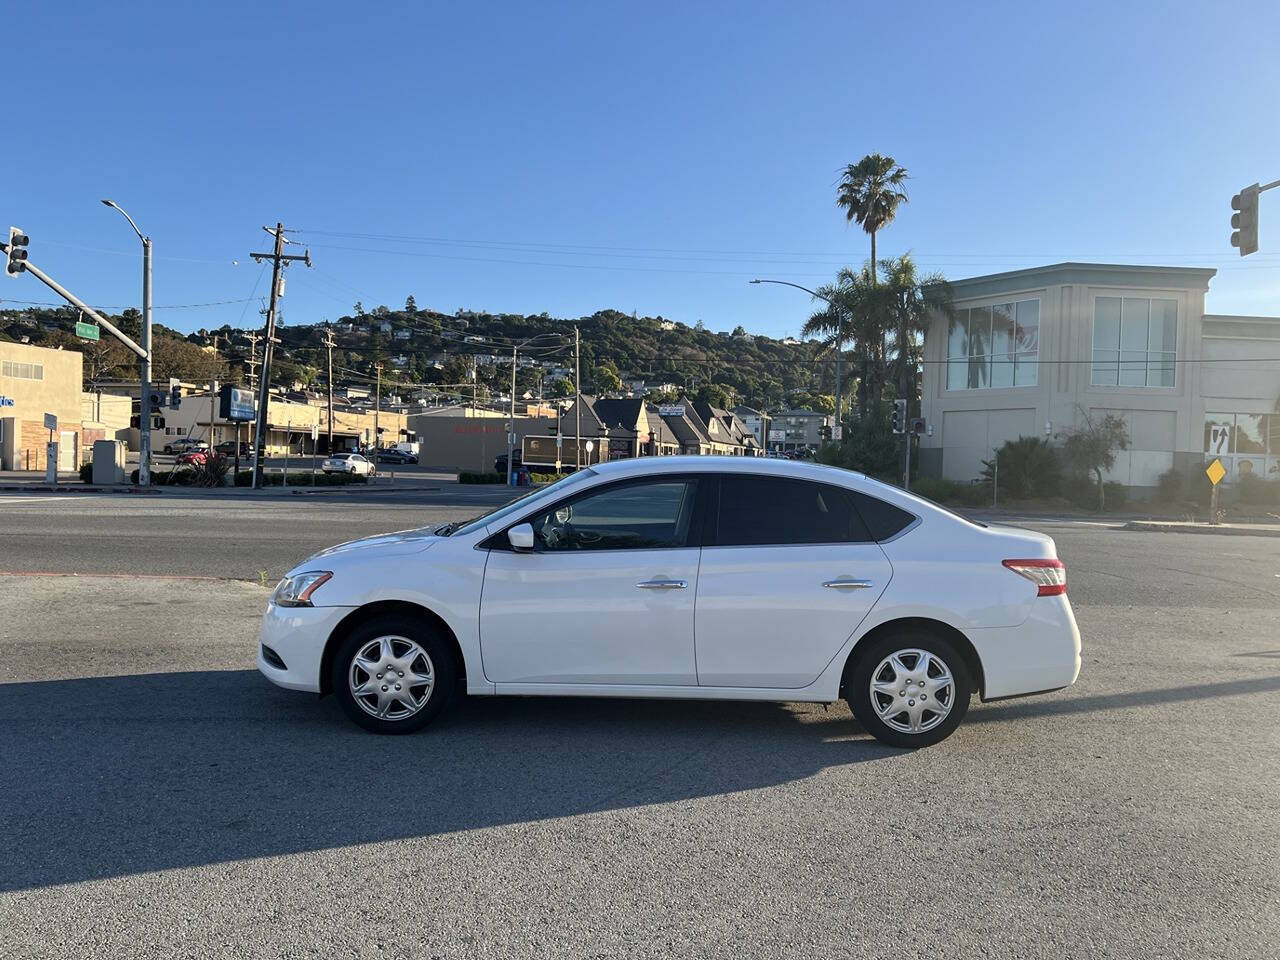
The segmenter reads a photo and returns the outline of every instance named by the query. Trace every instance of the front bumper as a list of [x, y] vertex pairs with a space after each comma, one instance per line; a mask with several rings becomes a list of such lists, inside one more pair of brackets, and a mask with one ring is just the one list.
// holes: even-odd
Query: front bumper
[[[261, 623], [257, 660], [259, 671], [272, 682], [284, 688], [318, 693], [321, 689], [321, 663], [326, 643], [340, 621], [355, 608], [349, 607], [285, 607], [270, 603]], [[263, 646], [269, 647], [284, 664], [283, 668], [268, 661], [264, 654]]]
[[1035, 598], [1031, 614], [1025, 622], [1015, 627], [970, 630], [965, 632], [973, 644], [983, 666], [984, 679], [983, 700], [989, 700], [1060, 689], [1075, 683], [1081, 667], [1081, 641], [1079, 631], [1067, 595]]

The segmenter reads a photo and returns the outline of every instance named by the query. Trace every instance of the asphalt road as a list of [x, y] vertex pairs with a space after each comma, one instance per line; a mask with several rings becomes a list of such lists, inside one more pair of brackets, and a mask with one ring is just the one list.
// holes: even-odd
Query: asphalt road
[[[68, 570], [108, 556], [98, 542], [117, 530], [145, 530], [129, 570], [153, 577], [0, 576], [0, 957], [444, 956], [453, 957], [1280, 957], [1280, 545], [1277, 540], [1121, 532], [1101, 525], [1041, 524], [1059, 543], [1086, 646], [1082, 679], [1067, 692], [980, 706], [947, 742], [913, 754], [871, 742], [844, 706], [507, 699], [466, 701], [438, 726], [415, 737], [375, 738], [350, 727], [332, 701], [274, 689], [252, 670], [255, 632], [266, 591], [253, 582], [176, 580], [162, 575], [210, 563], [181, 549], [207, 534], [265, 563], [310, 550], [337, 525], [352, 534], [404, 527], [435, 511], [475, 512], [473, 504], [121, 503], [117, 497], [55, 504], [0, 502], [1, 567], [12, 568], [44, 529], [62, 545], [38, 558]], [[104, 499], [112, 508], [77, 532]]]

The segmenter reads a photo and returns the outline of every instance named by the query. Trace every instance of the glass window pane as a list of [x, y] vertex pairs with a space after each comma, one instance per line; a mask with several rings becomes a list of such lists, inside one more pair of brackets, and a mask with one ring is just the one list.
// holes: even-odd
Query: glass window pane
[[1015, 377], [1014, 386], [1033, 386], [1037, 384], [1039, 366], [1037, 353], [1026, 353], [1016, 354]]
[[1013, 304], [1009, 303], [992, 306], [992, 343], [991, 347], [992, 363], [991, 387], [1008, 387], [1013, 385], [1014, 368], [1013, 363], [1014, 327]]
[[1233, 431], [1233, 416], [1230, 414], [1205, 412], [1204, 441], [1204, 452], [1214, 457], [1228, 454], [1232, 452], [1231, 436]]
[[1260, 453], [1265, 452], [1265, 438], [1263, 434], [1263, 415], [1237, 414], [1235, 420], [1235, 453]]
[[984, 356], [990, 354], [991, 332], [991, 307], [979, 307], [970, 309], [969, 334], [969, 356]]
[[1171, 387], [1175, 386], [1175, 353], [1155, 353], [1149, 354], [1147, 386]]
[[1118, 384], [1118, 368], [1119, 350], [1094, 350], [1093, 355], [1091, 384], [1096, 385], [1105, 385], [1112, 386]]
[[1146, 351], [1148, 342], [1148, 333], [1150, 301], [1144, 298], [1123, 298], [1121, 336], [1121, 349], [1125, 351]]
[[1098, 297], [1095, 302], [1095, 310], [1093, 344], [1094, 350], [1118, 350], [1120, 341], [1121, 299], [1112, 297]]
[[948, 358], [968, 357], [968, 310], [958, 310], [955, 317], [949, 321], [949, 333], [947, 354]]
[[1017, 352], [1038, 352], [1039, 344], [1039, 300], [1029, 300], [1016, 303], [1016, 325], [1015, 348]]
[[916, 519], [914, 515], [875, 497], [857, 492], [851, 492], [856, 509], [867, 528], [870, 536], [878, 541], [887, 540], [902, 531]]
[[1175, 300], [1165, 299], [1152, 299], [1151, 306], [1149, 340], [1149, 350], [1153, 352], [1176, 352], [1177, 304]]
[[947, 362], [947, 390], [967, 389], [967, 377], [968, 359], [954, 359]]
[[968, 368], [967, 388], [972, 389], [984, 388], [990, 386], [990, 358], [986, 356], [969, 357]]
[[868, 542], [871, 538], [853, 506], [852, 498], [839, 488], [813, 482], [770, 477], [724, 475], [720, 483], [720, 504], [715, 544], [725, 546], [764, 545], [850, 542]]
[[1280, 414], [1271, 414], [1268, 418], [1269, 450], [1271, 454], [1280, 454]]
[[1119, 384], [1125, 386], [1145, 386], [1147, 382], [1146, 368], [1147, 364], [1147, 355], [1145, 350], [1140, 351], [1126, 350], [1121, 352], [1120, 361]]
[[541, 549], [551, 551], [622, 549], [646, 549], [684, 546], [692, 514], [694, 482], [685, 481], [660, 481], [615, 486], [546, 512], [532, 520], [537, 544]]

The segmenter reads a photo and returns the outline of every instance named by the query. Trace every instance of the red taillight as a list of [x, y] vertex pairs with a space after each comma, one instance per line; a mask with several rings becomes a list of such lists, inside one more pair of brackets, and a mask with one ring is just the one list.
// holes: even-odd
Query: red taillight
[[1059, 559], [1005, 559], [1002, 565], [1036, 584], [1038, 589], [1037, 596], [1049, 596], [1065, 594], [1067, 590], [1066, 567]]

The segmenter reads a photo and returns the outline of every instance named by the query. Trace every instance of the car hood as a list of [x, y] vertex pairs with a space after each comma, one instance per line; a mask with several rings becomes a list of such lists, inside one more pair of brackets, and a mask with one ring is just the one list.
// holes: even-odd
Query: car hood
[[425, 527], [390, 533], [344, 542], [314, 554], [307, 562], [325, 558], [355, 554], [386, 556], [402, 555], [420, 552], [442, 539], [432, 533], [432, 528]]

